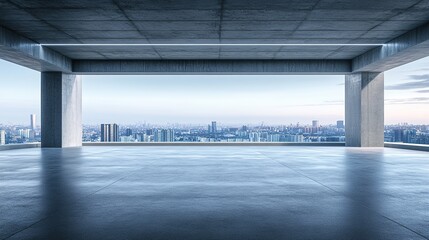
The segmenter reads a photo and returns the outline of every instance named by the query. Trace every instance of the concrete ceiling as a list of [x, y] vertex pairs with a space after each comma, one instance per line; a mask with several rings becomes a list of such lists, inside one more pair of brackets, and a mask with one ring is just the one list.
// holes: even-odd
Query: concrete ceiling
[[[228, 43], [241, 44], [279, 43], [286, 44], [382, 44], [429, 21], [429, 0], [300, 0], [214, 0], [210, 1], [198, 0], [126, 0], [73, 0], [10, 0], [0, 2], [0, 24], [24, 36], [40, 43], [55, 44], [125, 44], [129, 43], [150, 44]], [[53, 49], [72, 59], [137, 59], [148, 60], [173, 59], [351, 59], [369, 50], [375, 46], [341, 46], [336, 46], [49, 46]]]

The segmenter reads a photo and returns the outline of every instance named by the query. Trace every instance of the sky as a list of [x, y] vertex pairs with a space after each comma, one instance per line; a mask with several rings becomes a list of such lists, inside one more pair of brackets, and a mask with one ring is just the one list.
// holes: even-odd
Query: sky
[[[162, 124], [175, 123], [207, 124], [213, 120], [226, 125], [263, 124], [310, 124], [312, 120], [319, 120], [321, 124], [333, 124], [338, 120], [344, 120], [344, 76], [314, 75], [310, 76], [278, 75], [228, 76], [204, 75], [200, 76], [192, 75], [166, 76], [124, 75], [104, 76], [86, 75], [82, 77], [83, 95], [83, 124], [116, 123], [123, 124], [144, 123]], [[429, 57], [385, 72], [385, 124], [403, 123], [429, 124]], [[0, 59], [0, 124], [28, 124], [31, 112], [40, 115], [40, 73]], [[40, 116], [36, 121], [40, 122]]]

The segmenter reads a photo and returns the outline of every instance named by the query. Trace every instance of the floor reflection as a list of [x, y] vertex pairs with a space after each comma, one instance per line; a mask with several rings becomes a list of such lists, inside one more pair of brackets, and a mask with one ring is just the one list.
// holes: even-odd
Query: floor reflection
[[[3, 175], [9, 185], [2, 184], [2, 188], [19, 200], [14, 203], [0, 194], [0, 202], [8, 206], [1, 206], [0, 229], [14, 229], [6, 233], [0, 232], [0, 239], [13, 235], [10, 239], [215, 239], [372, 239], [420, 239], [428, 231], [424, 224], [429, 221], [425, 191], [429, 190], [429, 180], [423, 177], [429, 174], [428, 156], [418, 153], [408, 154], [403, 150], [302, 147], [263, 147], [259, 148], [239, 147], [125, 147], [117, 148], [86, 147], [67, 149], [40, 149], [24, 161], [9, 161], [2, 166], [9, 172]], [[36, 214], [23, 216], [22, 211], [12, 210], [24, 204]], [[30, 191], [22, 183], [40, 183], [40, 189]], [[25, 163], [28, 167], [12, 170]], [[35, 174], [24, 175], [28, 168]], [[406, 211], [397, 207], [406, 205]], [[415, 184], [411, 189], [407, 188], [409, 184]], [[408, 160], [403, 160], [405, 154]], [[23, 197], [22, 192], [28, 195]]]
[[82, 196], [76, 184], [79, 177], [79, 167], [82, 150], [79, 147], [74, 149], [42, 149], [42, 156], [41, 161], [42, 169], [41, 174], [44, 212], [48, 217], [43, 220], [41, 237], [48, 239], [69, 239], [77, 230], [79, 222], [79, 215], [83, 211], [76, 211], [77, 208], [82, 208], [83, 201], [78, 201]]
[[385, 226], [383, 226], [383, 219], [380, 219], [380, 215], [376, 213], [383, 201], [381, 188], [383, 187], [383, 149], [373, 149], [365, 151], [349, 149], [345, 153], [344, 162], [345, 180], [346, 184], [345, 195], [350, 199], [345, 206], [345, 228], [354, 239], [382, 239], [382, 231], [385, 231]]

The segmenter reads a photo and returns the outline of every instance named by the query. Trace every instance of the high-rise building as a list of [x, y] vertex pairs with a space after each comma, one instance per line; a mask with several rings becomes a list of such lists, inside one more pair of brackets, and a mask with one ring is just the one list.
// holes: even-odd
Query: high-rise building
[[171, 129], [163, 129], [161, 133], [162, 133], [162, 142], [174, 142], [174, 131]]
[[0, 145], [5, 145], [6, 143], [6, 137], [5, 130], [0, 130]]
[[131, 129], [129, 128], [126, 129], [126, 134], [124, 135], [128, 136], [132, 136], [133, 134]]
[[269, 136], [268, 134], [268, 138], [267, 141], [270, 142], [280, 142], [280, 134], [270, 134]]
[[249, 138], [250, 138], [250, 142], [260, 142], [260, 134], [257, 132], [251, 132]]
[[343, 129], [344, 127], [344, 121], [342, 120], [338, 120], [337, 123], [337, 128], [339, 129]]
[[312, 127], [314, 128], [318, 128], [319, 126], [319, 121], [317, 120], [313, 120], [312, 123]]
[[211, 126], [211, 133], [216, 133], [217, 131], [217, 126], [216, 121], [212, 121]]
[[162, 142], [162, 133], [160, 129], [154, 129], [153, 132], [153, 141], [156, 142]]
[[317, 120], [313, 120], [312, 123], [312, 132], [315, 133], [319, 131], [319, 121]]
[[174, 142], [174, 130], [172, 129], [155, 129], [154, 132], [154, 142]]
[[28, 139], [30, 138], [30, 131], [32, 130], [28, 129], [19, 129], [18, 132], [21, 138]]
[[32, 131], [33, 129], [33, 132], [36, 128], [36, 114], [31, 114], [30, 117], [30, 125]]
[[119, 126], [116, 124], [101, 124], [101, 142], [118, 142], [119, 140]]
[[402, 129], [395, 129], [394, 132], [394, 142], [403, 142], [404, 140], [404, 130]]

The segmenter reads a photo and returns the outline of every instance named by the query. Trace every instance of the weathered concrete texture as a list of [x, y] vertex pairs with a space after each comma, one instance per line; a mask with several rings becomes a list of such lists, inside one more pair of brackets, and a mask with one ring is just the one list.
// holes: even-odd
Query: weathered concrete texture
[[41, 105], [42, 147], [74, 147], [82, 145], [82, 94], [81, 77], [77, 75], [66, 74], [59, 72], [43, 72], [41, 75], [41, 99], [42, 97]]
[[143, 61], [131, 60], [110, 60], [82, 60], [73, 62], [73, 72], [77, 73], [94, 74], [163, 74], [216, 74], [218, 75], [225, 74], [229, 75], [234, 74], [338, 74], [342, 75], [351, 72], [351, 68], [350, 61], [342, 60], [166, 60], [154, 61], [147, 60]]
[[352, 60], [352, 67], [354, 72], [360, 71], [381, 72], [386, 71], [421, 58], [429, 56], [429, 23], [426, 24], [404, 34], [388, 42], [382, 46], [375, 48], [357, 57]]
[[345, 114], [346, 146], [363, 147], [384, 147], [384, 73], [372, 73], [364, 72], [362, 73], [350, 74], [345, 76]]
[[423, 240], [429, 238], [429, 177], [429, 163], [426, 152], [385, 148], [303, 147], [109, 147], [84, 147], [61, 149], [30, 149], [6, 151], [0, 154], [0, 239], [144, 239], [229, 240], [342, 239], [406, 239]]
[[[28, 38], [41, 43], [190, 43], [348, 43], [356, 44], [365, 43], [385, 43], [429, 21], [427, 1], [413, 0], [362, 0], [358, 1], [346, 0], [238, 0], [212, 1], [190, 0], [164, 1], [145, 0], [141, 1], [117, 0], [113, 1], [109, 0], [92, 1], [86, 0], [64, 1], [40, 0], [35, 1], [17, 0], [1, 1], [0, 16], [0, 24]], [[266, 59], [351, 59], [370, 50], [371, 46], [295, 46], [281, 47], [277, 46], [265, 47], [215, 47], [211, 46], [197, 47], [131, 47], [75, 46], [73, 47], [55, 47], [56, 50], [73, 59], [140, 59], [151, 60], [174, 59]]]
[[38, 71], [64, 71], [69, 72], [71, 71], [72, 61], [68, 58], [49, 48], [41, 46], [36, 42], [19, 35], [12, 31], [0, 26], [0, 58]]

